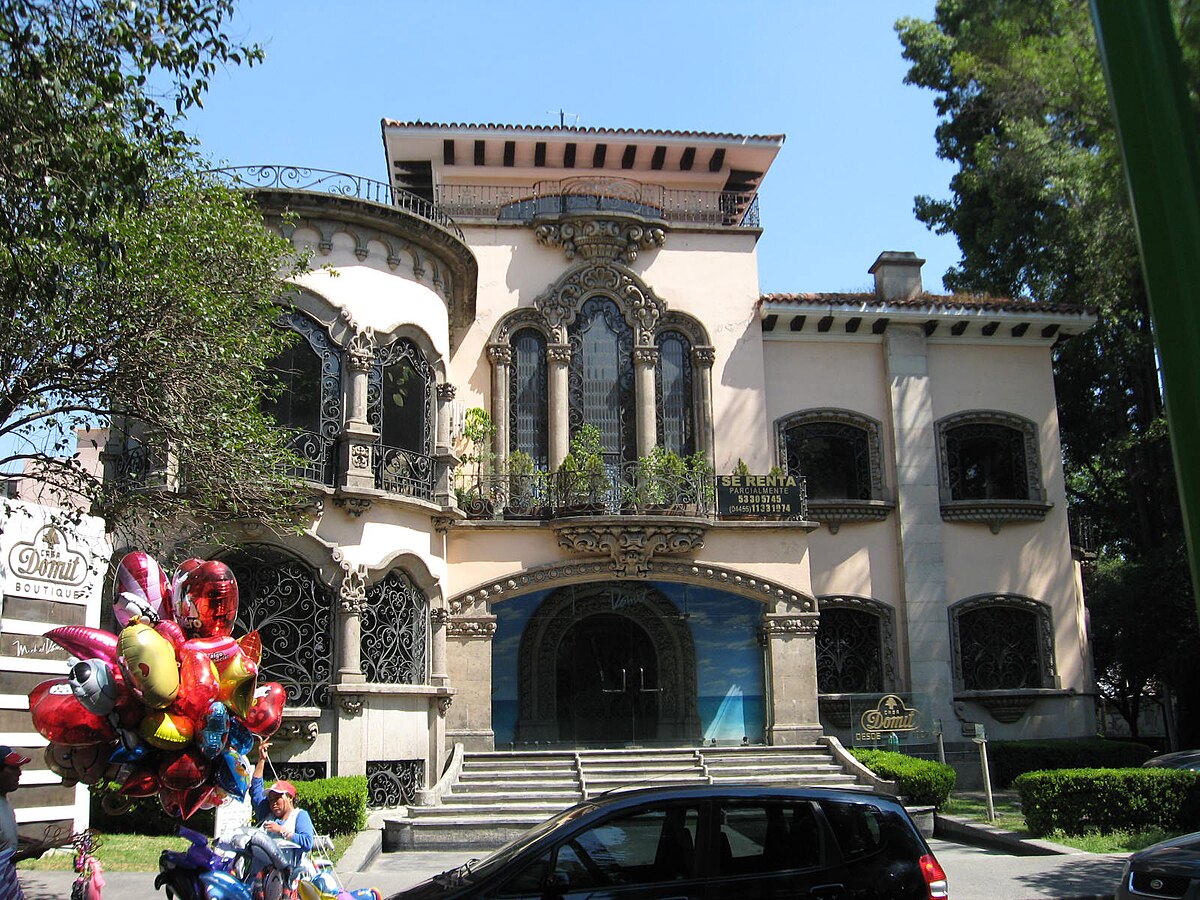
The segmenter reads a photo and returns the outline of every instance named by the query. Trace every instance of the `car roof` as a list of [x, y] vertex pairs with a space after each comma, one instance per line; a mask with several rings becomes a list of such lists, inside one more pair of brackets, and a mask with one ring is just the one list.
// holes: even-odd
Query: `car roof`
[[846, 802], [873, 802], [899, 806], [896, 798], [865, 789], [795, 787], [784, 785], [770, 785], [724, 783], [711, 785], [679, 785], [620, 788], [588, 798], [583, 804], [599, 807], [613, 807], [643, 804], [648, 801], [661, 800], [753, 799], [766, 798], [802, 800], [838, 800]]

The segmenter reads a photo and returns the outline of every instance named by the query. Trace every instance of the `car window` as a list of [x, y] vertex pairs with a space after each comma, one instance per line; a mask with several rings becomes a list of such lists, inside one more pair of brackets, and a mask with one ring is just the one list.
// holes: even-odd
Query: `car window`
[[495, 896], [500, 897], [514, 897], [541, 896], [547, 883], [547, 877], [553, 856], [553, 848], [529, 864], [506, 882], [497, 890]]
[[553, 873], [556, 883], [568, 885], [571, 892], [620, 885], [635, 885], [674, 881], [693, 877], [696, 870], [695, 844], [699, 826], [699, 809], [693, 806], [672, 805], [619, 816], [602, 822], [573, 836], [558, 847]]
[[747, 802], [729, 801], [722, 805], [720, 812], [720, 826], [717, 838], [717, 870], [719, 875], [734, 876], [823, 866], [825, 858], [825, 837], [812, 804], [806, 801], [766, 801]]
[[852, 861], [883, 852], [890, 859], [916, 859], [927, 852], [911, 823], [901, 812], [884, 809], [871, 803], [823, 800], [820, 803], [845, 861]]

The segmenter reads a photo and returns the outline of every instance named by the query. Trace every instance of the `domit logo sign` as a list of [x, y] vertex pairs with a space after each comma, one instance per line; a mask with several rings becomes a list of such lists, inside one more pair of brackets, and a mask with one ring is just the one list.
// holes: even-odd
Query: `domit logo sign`
[[48, 525], [39, 530], [33, 541], [15, 543], [9, 552], [8, 565], [11, 575], [18, 578], [26, 578], [61, 586], [78, 586], [83, 584], [89, 571], [85, 555], [71, 548], [65, 533], [56, 526]]

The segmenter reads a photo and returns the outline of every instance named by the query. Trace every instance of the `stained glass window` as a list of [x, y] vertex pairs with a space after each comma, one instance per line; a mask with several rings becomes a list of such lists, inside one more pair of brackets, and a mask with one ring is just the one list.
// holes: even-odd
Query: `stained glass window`
[[657, 433], [659, 445], [682, 457], [693, 453], [695, 449], [693, 424], [691, 348], [686, 338], [679, 333], [667, 331], [657, 337], [658, 356], [656, 368]]
[[510, 449], [527, 452], [539, 467], [548, 468], [547, 415], [548, 388], [545, 337], [535, 329], [524, 329], [514, 334], [511, 341], [512, 353], [512, 366], [510, 378]]

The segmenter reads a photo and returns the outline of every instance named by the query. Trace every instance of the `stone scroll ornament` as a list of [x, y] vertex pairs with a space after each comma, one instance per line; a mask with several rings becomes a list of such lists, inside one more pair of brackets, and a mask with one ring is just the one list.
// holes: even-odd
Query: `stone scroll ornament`
[[114, 607], [119, 633], [73, 624], [49, 630], [45, 635], [71, 654], [70, 675], [41, 682], [28, 695], [34, 727], [49, 743], [45, 752], [47, 766], [70, 784], [115, 781], [119, 788], [105, 799], [109, 811], [118, 812], [136, 798], [157, 796], [168, 815], [185, 820], [201, 809], [218, 806], [228, 797], [245, 798], [252, 769], [247, 757], [256, 737], [267, 738], [280, 728], [286, 696], [282, 684], [257, 682], [263, 647], [257, 630], [234, 638], [232, 631], [239, 604], [237, 581], [223, 561], [187, 559], [169, 579], [157, 561], [142, 551], [133, 551], [115, 569]]

